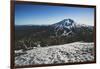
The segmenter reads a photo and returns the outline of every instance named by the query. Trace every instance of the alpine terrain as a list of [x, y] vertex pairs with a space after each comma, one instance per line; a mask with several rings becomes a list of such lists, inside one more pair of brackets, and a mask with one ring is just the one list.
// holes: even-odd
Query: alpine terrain
[[64, 19], [56, 23], [49, 25], [15, 25], [15, 44], [14, 49], [15, 55], [15, 64], [16, 66], [27, 65], [44, 64], [53, 64], [66, 63], [81, 62], [94, 61], [94, 52], [93, 31], [94, 33], [93, 28], [95, 27], [87, 25], [78, 23], [76, 22], [72, 19], [68, 18], [69, 19]]

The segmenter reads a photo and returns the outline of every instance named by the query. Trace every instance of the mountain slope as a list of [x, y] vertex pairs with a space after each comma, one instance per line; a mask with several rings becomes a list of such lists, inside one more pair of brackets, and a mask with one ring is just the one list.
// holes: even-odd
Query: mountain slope
[[76, 34], [76, 32], [80, 32], [79, 29], [85, 29], [86, 28], [90, 30], [90, 31], [94, 29], [92, 28], [94, 27], [83, 24], [79, 24], [74, 21], [75, 20], [69, 19], [65, 19], [57, 23], [51, 25], [53, 28], [54, 26], [55, 33], [56, 31], [56, 36], [60, 36], [59, 35], [59, 31], [61, 34], [60, 35], [63, 36], [67, 36], [71, 34]]
[[[73, 62], [89, 62], [89, 61], [94, 61], [94, 43], [82, 43], [82, 42], [74, 42], [74, 43], [70, 43], [70, 44], [59, 45], [57, 46], [55, 45], [55, 46], [50, 46], [50, 47], [38, 47], [38, 48], [35, 48], [31, 50], [27, 50], [27, 51], [20, 51], [18, 52], [18, 50], [17, 51], [15, 51], [15, 54], [21, 54], [21, 55], [15, 57], [15, 66], [22, 66], [22, 65], [35, 65], [35, 64], [59, 64], [59, 63], [73, 63]], [[22, 52], [23, 54], [21, 54]]]

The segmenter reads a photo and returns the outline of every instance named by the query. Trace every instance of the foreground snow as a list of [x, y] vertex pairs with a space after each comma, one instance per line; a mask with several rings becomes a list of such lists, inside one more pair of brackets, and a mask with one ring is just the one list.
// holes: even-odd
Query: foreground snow
[[20, 50], [19, 51], [15, 51], [15, 54], [20, 54], [22, 55], [15, 56], [15, 64], [16, 66], [27, 65], [43, 64], [51, 64], [66, 63], [78, 62], [93, 61], [94, 59], [94, 44], [92, 43], [85, 43], [79, 42], [75, 42], [73, 43], [67, 44], [54, 46], [44, 47], [35, 48], [31, 50], [25, 51], [24, 52]]

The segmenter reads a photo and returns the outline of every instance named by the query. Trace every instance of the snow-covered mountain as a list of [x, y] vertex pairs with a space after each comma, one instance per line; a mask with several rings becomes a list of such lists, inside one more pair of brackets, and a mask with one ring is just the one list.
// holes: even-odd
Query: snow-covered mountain
[[70, 29], [75, 26], [75, 22], [71, 19], [65, 19], [61, 21], [52, 25], [53, 27], [54, 25], [55, 29], [60, 30], [65, 29], [67, 29], [65, 28]]
[[94, 27], [83, 24], [80, 24], [71, 19], [65, 19], [57, 23], [51, 25], [53, 28], [54, 26], [54, 29], [57, 36], [60, 32], [60, 35], [65, 36], [69, 35], [70, 34], [74, 34], [76, 30], [77, 32], [78, 30], [83, 28], [94, 29], [92, 28]]

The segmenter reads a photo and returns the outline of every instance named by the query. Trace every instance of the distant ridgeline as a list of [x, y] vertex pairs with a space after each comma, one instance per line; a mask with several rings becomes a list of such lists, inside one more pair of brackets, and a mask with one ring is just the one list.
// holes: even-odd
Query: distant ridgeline
[[23, 49], [25, 50], [37, 47], [43, 47], [55, 45], [64, 44], [78, 41], [89, 42], [93, 42], [93, 26], [83, 25], [85, 24], [79, 24], [74, 21], [75, 20], [69, 19], [65, 19], [57, 23], [50, 25], [44, 26], [46, 25], [16, 25], [15, 28], [15, 50]]

